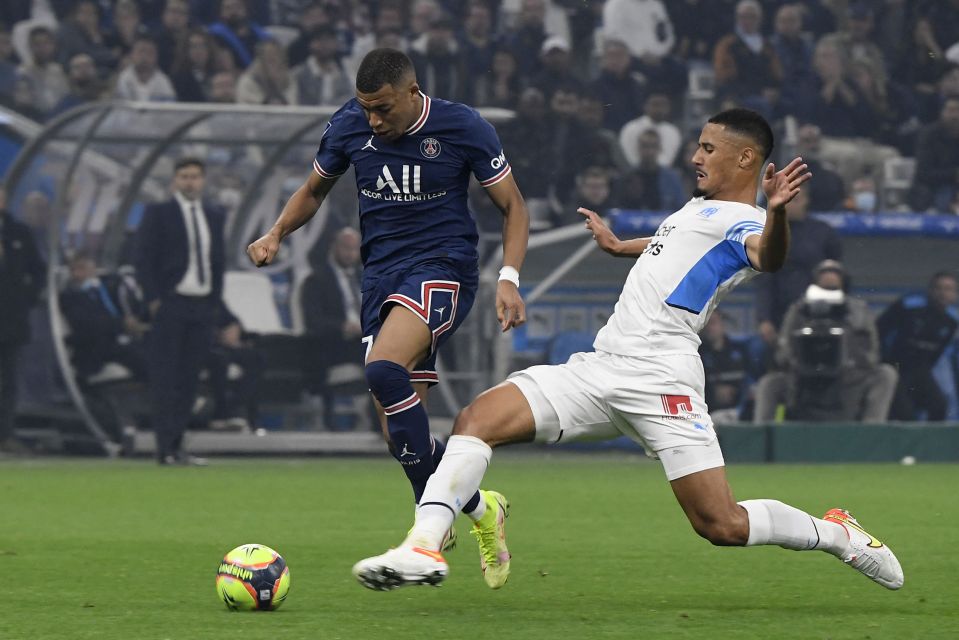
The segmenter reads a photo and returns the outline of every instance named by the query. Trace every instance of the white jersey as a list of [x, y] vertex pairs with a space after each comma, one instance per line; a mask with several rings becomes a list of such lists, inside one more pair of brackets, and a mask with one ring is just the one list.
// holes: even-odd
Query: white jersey
[[728, 291], [758, 274], [747, 258], [744, 242], [749, 235], [761, 235], [767, 217], [763, 209], [742, 203], [694, 198], [681, 209], [664, 220], [631, 270], [612, 316], [596, 337], [593, 347], [598, 351], [637, 357], [672, 354], [697, 354], [700, 341], [698, 334], [719, 301]]

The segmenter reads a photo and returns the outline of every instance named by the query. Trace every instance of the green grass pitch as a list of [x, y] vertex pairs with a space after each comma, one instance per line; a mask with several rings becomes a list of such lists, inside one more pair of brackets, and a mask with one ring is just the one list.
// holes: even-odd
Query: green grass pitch
[[[893, 547], [905, 568], [906, 584], [900, 592], [888, 592], [826, 554], [767, 548], [714, 548], [691, 532], [658, 466], [634, 455], [496, 455], [485, 485], [503, 490], [513, 504], [507, 532], [514, 556], [511, 581], [500, 591], [488, 591], [479, 572], [477, 554], [465, 520], [459, 520], [460, 546], [447, 555], [452, 573], [441, 589], [413, 588], [380, 594], [362, 589], [349, 574], [353, 561], [399, 543], [411, 521], [411, 497], [400, 468], [390, 459], [323, 458], [287, 460], [217, 459], [209, 468], [161, 468], [147, 461], [46, 460], [0, 463], [0, 637], [4, 639], [344, 639], [709, 638], [849, 638], [864, 639], [959, 638], [959, 498], [959, 465], [731, 466], [728, 471], [737, 498], [775, 497], [818, 515], [833, 506], [847, 506], [867, 528]], [[215, 569], [224, 552], [247, 541], [270, 545], [283, 554], [292, 570], [292, 593], [281, 610], [270, 613], [228, 613], [213, 589]]]

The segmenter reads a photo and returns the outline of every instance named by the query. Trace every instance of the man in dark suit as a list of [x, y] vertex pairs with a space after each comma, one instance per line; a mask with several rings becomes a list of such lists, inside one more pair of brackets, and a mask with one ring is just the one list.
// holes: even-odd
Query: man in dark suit
[[114, 274], [98, 276], [96, 263], [91, 254], [81, 251], [72, 256], [69, 262], [70, 279], [60, 298], [60, 309], [70, 328], [71, 334], [68, 340], [73, 352], [73, 363], [79, 376], [84, 379], [99, 372], [105, 364], [112, 362], [119, 363], [128, 369], [134, 379], [143, 381], [146, 377], [146, 367], [140, 339], [147, 328], [139, 316], [141, 312], [137, 292], [131, 289], [131, 283]]
[[174, 198], [165, 202], [148, 206], [137, 233], [136, 270], [152, 320], [148, 351], [148, 361], [152, 406], [152, 418], [156, 435], [158, 460], [162, 464], [202, 464], [203, 460], [184, 454], [182, 447], [183, 435], [190, 418], [197, 391], [199, 372], [211, 346], [217, 307], [222, 294], [224, 266], [224, 212], [210, 203], [201, 201], [205, 178], [205, 165], [197, 158], [183, 158], [176, 163], [173, 182]]
[[0, 453], [25, 453], [23, 445], [16, 440], [13, 432], [17, 394], [17, 358], [21, 346], [29, 341], [30, 332], [28, 319], [31, 307], [35, 305], [43, 287], [46, 267], [41, 257], [29, 227], [15, 219], [6, 209], [6, 190], [0, 184], [0, 299], [3, 308], [0, 314]]
[[302, 285], [302, 308], [306, 332], [312, 346], [306, 361], [308, 385], [324, 397], [325, 423], [331, 424], [333, 399], [328, 384], [329, 367], [349, 362], [363, 363], [359, 341], [362, 336], [360, 321], [360, 233], [349, 226], [337, 231], [328, 253], [314, 263], [312, 273]]

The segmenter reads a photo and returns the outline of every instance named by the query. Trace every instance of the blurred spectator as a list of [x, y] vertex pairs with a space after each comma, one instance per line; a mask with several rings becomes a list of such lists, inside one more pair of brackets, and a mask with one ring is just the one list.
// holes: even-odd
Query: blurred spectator
[[666, 94], [676, 103], [681, 104], [685, 99], [685, 93], [688, 86], [688, 69], [682, 60], [673, 55], [657, 56], [647, 55], [635, 60], [633, 67], [636, 74], [644, 80], [648, 93], [661, 92]]
[[14, 430], [17, 397], [18, 355], [21, 347], [30, 340], [29, 316], [31, 308], [36, 304], [45, 282], [45, 266], [41, 258], [31, 231], [25, 224], [15, 219], [7, 207], [7, 194], [4, 186], [0, 185], [0, 297], [3, 301], [4, 312], [0, 314], [0, 453], [22, 453], [26, 449], [15, 439]]
[[842, 50], [835, 42], [824, 40], [817, 44], [814, 54], [814, 68], [817, 78], [815, 91], [808, 96], [808, 102], [803, 114], [807, 120], [820, 126], [824, 136], [845, 138], [868, 137], [876, 126], [875, 113], [850, 78]]
[[521, 6], [516, 25], [513, 30], [503, 35], [503, 45], [512, 52], [519, 66], [521, 78], [529, 78], [539, 71], [540, 65], [540, 53], [543, 43], [548, 36], [545, 28], [546, 10], [545, 0], [522, 0]]
[[[284, 50], [276, 41], [265, 40], [256, 44], [256, 58], [238, 79], [236, 90], [238, 102], [250, 104], [282, 104], [292, 105], [298, 103], [298, 87], [288, 67]], [[224, 0], [229, 3], [234, 0]]]
[[18, 72], [27, 82], [33, 106], [43, 114], [49, 113], [69, 91], [67, 77], [62, 67], [56, 60], [56, 40], [53, 32], [49, 27], [41, 25], [32, 28], [29, 35], [30, 60], [23, 63]]
[[5, 26], [0, 23], [0, 104], [9, 106], [13, 101], [13, 96], [16, 88], [17, 72], [17, 66], [13, 58], [13, 49], [11, 44], [10, 35]]
[[155, 38], [157, 44], [159, 64], [162, 70], [171, 76], [175, 73], [174, 67], [180, 56], [186, 40], [193, 33], [190, 29], [190, 10], [188, 0], [166, 0], [162, 15], [160, 26], [154, 30]]
[[[474, 105], [490, 104], [491, 71], [494, 65], [493, 58], [499, 49], [494, 40], [492, 17], [489, 5], [480, 0], [472, 0], [468, 5], [462, 31], [456, 36], [461, 47], [464, 65], [462, 70], [468, 80], [464, 84], [465, 91], [463, 98], [466, 103]], [[515, 68], [515, 59], [512, 64]]]
[[733, 14], [737, 0], [671, 0], [666, 4], [675, 29], [677, 44], [675, 53], [683, 59], [702, 62], [712, 62], [714, 49], [717, 43], [728, 31], [732, 25], [730, 18]]
[[808, 208], [813, 211], [831, 211], [839, 209], [843, 204], [846, 194], [845, 186], [842, 178], [839, 174], [832, 170], [831, 165], [824, 164], [821, 160], [822, 135], [819, 127], [813, 124], [806, 124], [799, 127], [797, 134], [797, 147], [796, 152], [808, 166], [809, 171], [815, 175], [815, 181], [807, 184], [809, 203]]
[[924, 124], [936, 121], [939, 117], [943, 105], [946, 100], [953, 97], [959, 98], [959, 63], [951, 66], [943, 74], [938, 83], [936, 92], [919, 96], [919, 117]]
[[117, 67], [118, 59], [114, 51], [108, 47], [100, 26], [100, 10], [98, 4], [92, 0], [77, 0], [68, 19], [60, 24], [58, 32], [58, 49], [61, 62], [68, 64], [76, 54], [86, 54], [92, 59], [99, 74], [104, 78]]
[[118, 60], [124, 61], [131, 52], [138, 37], [149, 35], [149, 31], [141, 21], [139, 9], [134, 0], [118, 0], [113, 9], [113, 30], [105, 34], [106, 45], [111, 48]]
[[916, 168], [914, 182], [908, 201], [915, 211], [947, 211], [959, 191], [959, 97], [951, 97], [944, 102], [940, 115], [939, 121], [923, 128], [920, 134], [916, 148]]
[[333, 401], [328, 381], [330, 367], [345, 363], [362, 363], [360, 312], [360, 274], [360, 234], [349, 226], [337, 231], [327, 256], [313, 264], [313, 271], [302, 286], [302, 312], [307, 335], [312, 339], [315, 348], [306, 359], [310, 389], [324, 397], [325, 423], [330, 425]]
[[675, 43], [675, 36], [669, 14], [661, 0], [607, 0], [603, 7], [603, 38], [617, 40], [627, 44], [632, 55], [637, 58], [651, 57], [661, 58], [669, 54]]
[[552, 179], [556, 162], [554, 128], [547, 114], [546, 103], [541, 90], [531, 87], [523, 91], [518, 104], [516, 117], [499, 128], [500, 137], [517, 183], [522, 189], [531, 217], [531, 228], [543, 228], [548, 226], [549, 210], [548, 199], [551, 194]]
[[325, 8], [321, 2], [310, 2], [300, 13], [296, 26], [299, 32], [296, 38], [287, 47], [287, 54], [290, 66], [296, 66], [302, 64], [311, 56], [311, 41], [315, 33], [320, 30], [331, 30], [335, 40], [336, 31]]
[[182, 102], [206, 102], [210, 100], [209, 95], [212, 79], [216, 71], [215, 48], [213, 38], [200, 27], [189, 31], [188, 35], [183, 39], [176, 53], [176, 59], [172, 67], [172, 72], [171, 80], [176, 92], [178, 100]]
[[657, 211], [677, 211], [687, 199], [684, 195], [679, 175], [670, 167], [660, 165], [658, 159], [661, 153], [661, 141], [656, 129], [650, 128], [640, 134], [638, 144], [639, 162], [635, 168], [624, 175], [617, 191], [617, 205], [622, 208], [641, 209]]
[[46, 113], [37, 108], [34, 99], [29, 81], [24, 77], [18, 75], [15, 80], [13, 94], [8, 99], [0, 99], [0, 105], [7, 106], [21, 114], [23, 116], [38, 122], [44, 121]]
[[671, 122], [671, 112], [672, 108], [670, 98], [663, 93], [654, 93], [649, 95], [644, 104], [643, 115], [625, 124], [619, 134], [620, 145], [627, 161], [632, 166], [636, 166], [639, 162], [638, 141], [642, 132], [648, 129], [655, 129], [659, 135], [661, 149], [658, 162], [663, 166], [671, 166], [682, 144], [682, 138], [679, 128]]
[[236, 93], [237, 77], [233, 72], [227, 71], [221, 71], [213, 75], [210, 81], [210, 87], [208, 96], [208, 100], [213, 103], [220, 103], [227, 104], [236, 102]]
[[699, 352], [705, 376], [705, 399], [711, 416], [714, 422], [727, 423], [739, 421], [741, 404], [746, 400], [750, 380], [748, 352], [745, 343], [731, 339], [726, 330], [724, 312], [716, 310], [710, 317], [702, 331]]
[[758, 110], [770, 118], [779, 100], [783, 74], [781, 64], [771, 43], [761, 32], [762, 8], [757, 0], [741, 0], [736, 5], [734, 31], [721, 38], [714, 51], [714, 65], [717, 93], [720, 98], [732, 98], [742, 105]]
[[943, 271], [931, 277], [926, 295], [906, 295], [880, 314], [878, 325], [883, 347], [883, 360], [895, 366], [900, 374], [890, 418], [898, 420], [915, 420], [923, 418], [934, 421], [944, 420], [947, 407], [945, 395], [933, 377], [933, 368], [956, 334], [959, 323], [950, 308], [959, 302], [959, 282], [954, 274]]
[[352, 78], [348, 77], [338, 56], [336, 34], [332, 27], [326, 26], [314, 29], [310, 42], [310, 57], [301, 65], [293, 69], [292, 74], [297, 87], [298, 103], [308, 105], [341, 105], [354, 95], [354, 84]]
[[213, 35], [224, 49], [230, 52], [238, 68], [245, 69], [253, 62], [256, 46], [260, 42], [270, 40], [268, 32], [255, 22], [249, 19], [247, 6], [245, 0], [221, 0], [219, 8], [219, 20], [208, 26], [209, 32]]
[[142, 381], [146, 379], [146, 365], [142, 337], [149, 327], [142, 319], [144, 310], [134, 283], [115, 275], [98, 276], [96, 263], [91, 253], [80, 251], [69, 259], [69, 281], [59, 297], [60, 309], [70, 328], [67, 344], [71, 347], [73, 364], [80, 380], [85, 379], [100, 372], [107, 363], [116, 363], [125, 367], [135, 379]]
[[256, 422], [258, 411], [258, 391], [259, 373], [263, 367], [262, 357], [244, 336], [242, 325], [221, 300], [218, 305], [213, 342], [205, 364], [209, 376], [208, 383], [213, 403], [213, 410], [209, 423], [210, 429], [249, 432]]
[[103, 87], [98, 76], [93, 58], [87, 54], [81, 53], [73, 56], [69, 61], [67, 67], [67, 72], [70, 90], [52, 111], [51, 116], [61, 113], [79, 105], [99, 100], [103, 95]]
[[871, 138], [881, 144], [892, 146], [904, 154], [913, 155], [916, 135], [920, 126], [917, 104], [905, 87], [894, 82], [885, 75], [875, 75], [866, 63], [857, 61], [850, 64], [850, 77], [876, 117], [876, 129], [871, 133]]
[[561, 213], [561, 217], [567, 220], [572, 220], [577, 208], [584, 207], [602, 215], [613, 206], [611, 182], [608, 170], [594, 165], [586, 168], [575, 177], [575, 191], [570, 202]]
[[695, 166], [692, 162], [692, 158], [698, 148], [699, 144], [698, 136], [700, 132], [690, 132], [684, 143], [682, 148], [676, 157], [673, 167], [679, 176], [682, 187], [682, 193], [687, 197], [694, 192], [696, 187], [697, 175], [697, 170]]
[[894, 148], [879, 144], [870, 138], [880, 125], [878, 115], [857, 85], [851, 78], [840, 49], [835, 43], [826, 41], [817, 44], [814, 54], [814, 65], [818, 81], [817, 90], [808, 97], [806, 106], [800, 109], [804, 120], [818, 124], [824, 137], [821, 141], [821, 159], [830, 162], [832, 167], [842, 176], [845, 183], [850, 184], [856, 177], [866, 174], [880, 176], [885, 160], [899, 155]]
[[115, 94], [117, 98], [126, 100], [159, 102], [176, 100], [176, 93], [170, 80], [159, 68], [157, 62], [157, 49], [155, 41], [147, 36], [138, 36], [134, 42], [130, 55], [129, 65], [121, 72], [117, 80]]
[[809, 197], [808, 189], [803, 188], [786, 207], [790, 230], [790, 251], [783, 268], [776, 272], [761, 274], [756, 280], [756, 316], [760, 335], [767, 345], [771, 345], [776, 341], [778, 329], [789, 306], [802, 296], [811, 282], [813, 269], [825, 259], [842, 260], [842, 246], [839, 236], [831, 226], [808, 215]]
[[874, 10], [870, 3], [860, 0], [850, 5], [845, 28], [837, 32], [823, 37], [819, 42], [828, 42], [834, 44], [839, 48], [841, 57], [846, 64], [860, 63], [866, 66], [870, 75], [880, 84], [885, 84], [888, 79], [888, 72], [883, 54], [873, 38], [873, 32], [875, 25], [875, 17]]
[[845, 270], [839, 261], [825, 260], [816, 267], [813, 281], [802, 298], [791, 305], [784, 319], [775, 358], [782, 370], [764, 375], [757, 384], [754, 422], [760, 424], [773, 422], [779, 405], [784, 405], [787, 420], [851, 420], [873, 423], [886, 422], [898, 378], [894, 368], [880, 362], [879, 339], [875, 321], [865, 301], [849, 296]]
[[795, 113], [796, 107], [801, 104], [803, 97], [815, 90], [816, 82], [812, 68], [813, 46], [811, 39], [802, 29], [802, 9], [800, 4], [783, 4], [775, 14], [775, 33], [770, 39], [770, 43], [782, 67], [782, 93], [783, 111], [787, 113]]
[[538, 88], [542, 91], [547, 102], [551, 102], [556, 92], [561, 91], [575, 93], [579, 92], [580, 82], [573, 76], [570, 61], [570, 44], [560, 36], [550, 36], [543, 43], [540, 53], [541, 70], [531, 78], [530, 84]]
[[460, 48], [453, 35], [453, 25], [448, 17], [442, 16], [435, 19], [430, 25], [426, 33], [413, 40], [408, 53], [416, 71], [417, 80], [425, 92], [431, 95], [448, 100], [459, 101], [465, 92], [465, 85], [468, 80], [463, 71], [464, 63]]
[[435, 0], [413, 0], [409, 15], [409, 30], [408, 39], [412, 42], [425, 35], [439, 19], [445, 18], [442, 9]]
[[635, 115], [635, 106], [644, 102], [646, 92], [644, 84], [631, 69], [632, 61], [629, 49], [623, 41], [608, 39], [603, 44], [601, 63], [599, 74], [591, 85], [591, 90], [603, 104], [604, 110], [603, 124], [606, 128], [617, 132]]
[[918, 11], [913, 36], [916, 46], [906, 72], [910, 79], [915, 90], [920, 94], [933, 94], [936, 90], [936, 83], [950, 65], [945, 53], [956, 42], [959, 31], [959, 3], [955, 0], [942, 0], [927, 3]]
[[515, 109], [518, 101], [523, 84], [518, 72], [518, 65], [512, 53], [501, 48], [493, 54], [491, 70], [479, 77], [473, 76], [473, 81], [468, 84], [467, 89], [472, 92], [472, 98], [469, 104], [476, 106], [488, 106]]

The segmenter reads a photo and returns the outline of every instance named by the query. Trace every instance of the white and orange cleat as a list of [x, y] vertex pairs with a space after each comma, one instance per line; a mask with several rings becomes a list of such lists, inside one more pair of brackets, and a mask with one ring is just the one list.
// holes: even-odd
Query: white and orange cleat
[[837, 508], [828, 510], [822, 519], [843, 525], [849, 536], [849, 545], [845, 555], [839, 558], [846, 564], [854, 568], [887, 589], [896, 590], [902, 587], [904, 582], [904, 573], [898, 560], [890, 548], [864, 529], [847, 510]]
[[439, 586], [448, 575], [448, 566], [441, 553], [422, 548], [404, 545], [390, 550], [383, 554], [361, 560], [353, 566], [352, 573], [362, 585], [372, 590], [387, 591], [406, 586], [415, 585]]

